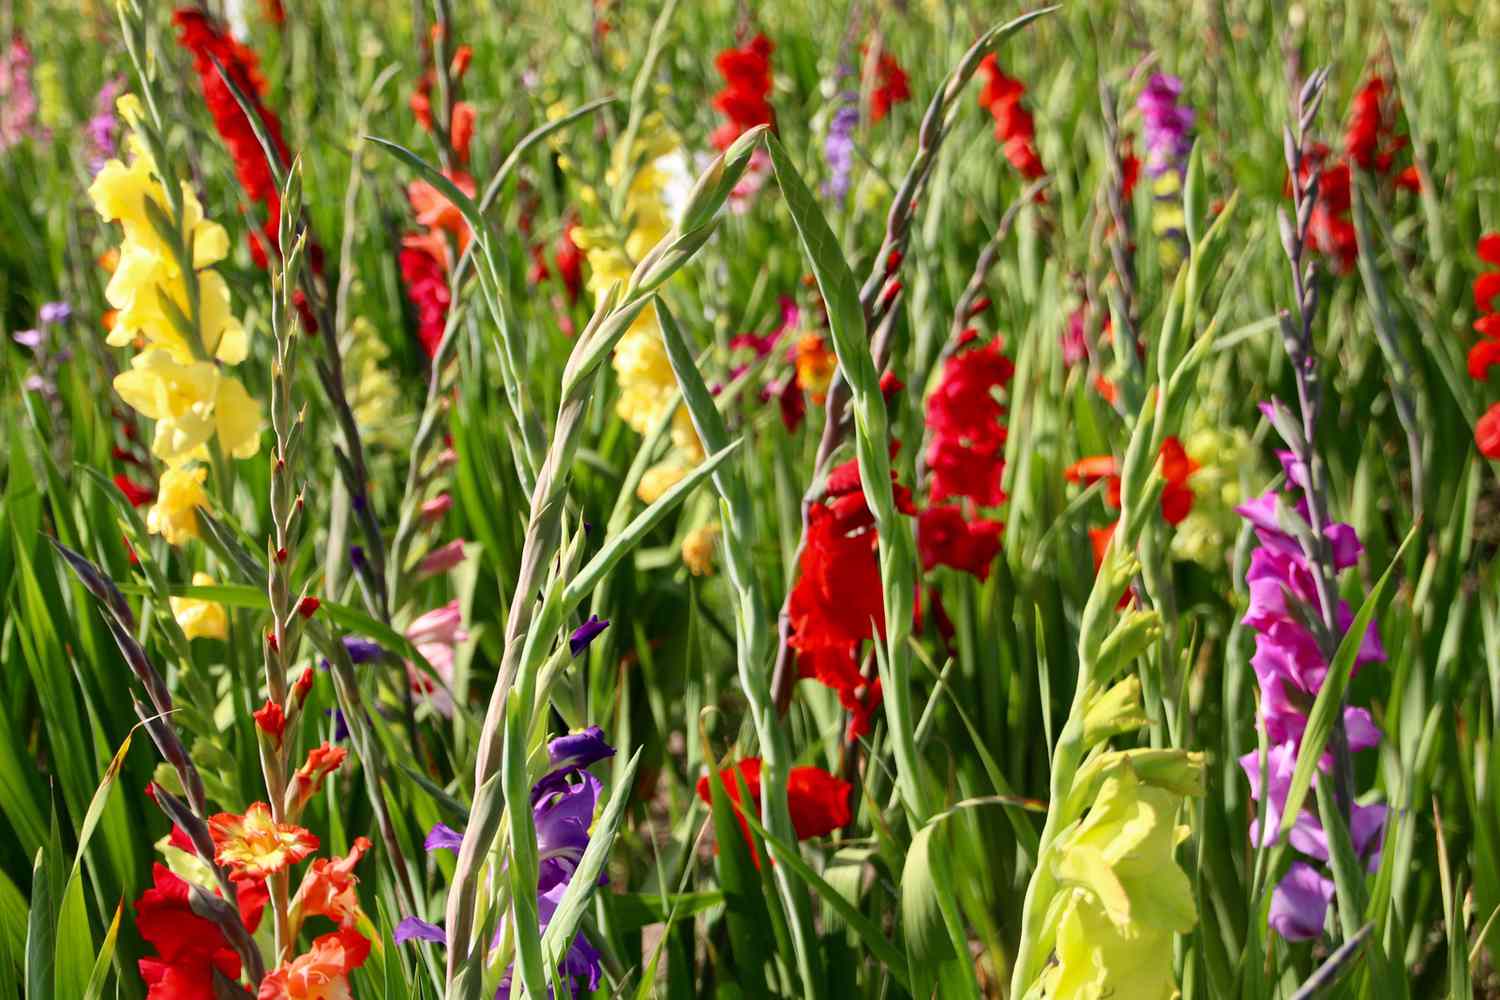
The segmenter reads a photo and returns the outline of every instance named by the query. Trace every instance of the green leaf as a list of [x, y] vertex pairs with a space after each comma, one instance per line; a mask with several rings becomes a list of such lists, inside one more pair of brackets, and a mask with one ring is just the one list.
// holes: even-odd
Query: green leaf
[[123, 898], [118, 904], [98, 952], [86, 986], [82, 994], [82, 1000], [98, 1000], [103, 994], [103, 990], [108, 978], [114, 957], [117, 937], [124, 905]]
[[54, 947], [56, 931], [56, 914], [54, 910], [54, 895], [56, 888], [50, 881], [44, 848], [37, 851], [34, 859], [31, 893], [31, 904], [26, 942], [25, 969], [26, 997], [30, 1000], [50, 1000], [54, 995]]
[[829, 904], [856, 934], [875, 957], [904, 988], [909, 982], [907, 964], [903, 956], [884, 936], [876, 925], [851, 905], [834, 887], [830, 885], [803, 860], [795, 845], [788, 845], [771, 836], [751, 810], [743, 810], [741, 814], [752, 830], [779, 852], [777, 856], [791, 871]]

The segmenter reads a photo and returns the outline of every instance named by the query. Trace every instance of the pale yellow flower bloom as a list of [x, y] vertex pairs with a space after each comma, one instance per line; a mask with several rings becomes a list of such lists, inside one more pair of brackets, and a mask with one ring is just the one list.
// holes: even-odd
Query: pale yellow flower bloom
[[179, 363], [166, 350], [148, 350], [132, 359], [132, 369], [115, 376], [114, 387], [127, 404], [157, 423], [151, 451], [169, 465], [207, 457], [206, 443], [216, 432], [224, 452], [236, 458], [250, 458], [258, 452], [262, 420], [260, 407], [236, 378], [222, 374], [212, 362]]
[[148, 512], [147, 526], [150, 533], [161, 533], [169, 544], [179, 546], [187, 540], [200, 537], [196, 511], [200, 507], [207, 506], [207, 497], [203, 489], [208, 470], [201, 466], [179, 466], [167, 470], [160, 478], [156, 502]]
[[684, 538], [681, 548], [682, 559], [685, 565], [694, 576], [712, 575], [714, 568], [714, 558], [721, 527], [715, 522], [709, 522], [694, 529]]
[[[170, 603], [174, 617], [187, 639], [202, 638], [226, 639], [228, 631], [227, 612], [221, 603], [194, 598], [170, 597]], [[197, 572], [192, 577], [193, 586], [211, 586], [215, 584], [214, 578], [207, 573]]]
[[690, 470], [689, 466], [679, 461], [670, 458], [647, 469], [643, 475], [637, 489], [637, 496], [644, 503], [649, 504], [654, 502], [685, 477]]

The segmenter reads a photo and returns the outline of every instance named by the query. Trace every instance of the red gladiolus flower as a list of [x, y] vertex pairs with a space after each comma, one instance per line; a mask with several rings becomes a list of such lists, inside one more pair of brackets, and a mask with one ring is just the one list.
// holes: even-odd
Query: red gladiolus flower
[[132, 506], [138, 508], [155, 500], [157, 494], [149, 486], [139, 485], [130, 480], [124, 473], [118, 473], [113, 478], [114, 483]]
[[[236, 175], [248, 199], [262, 206], [266, 217], [259, 234], [252, 230], [250, 238], [251, 255], [258, 267], [267, 267], [266, 247], [280, 251], [277, 245], [279, 206], [279, 195], [270, 166], [255, 129], [224, 77], [232, 81], [260, 120], [282, 164], [291, 160], [278, 117], [264, 104], [265, 82], [260, 72], [257, 54], [236, 40], [200, 10], [185, 7], [175, 12], [172, 19], [179, 32], [178, 43], [191, 53], [206, 105], [226, 148], [234, 162]], [[322, 272], [322, 250], [309, 243], [307, 260], [315, 273]]]
[[875, 66], [875, 85], [870, 94], [870, 119], [873, 124], [879, 122], [888, 114], [892, 106], [910, 99], [909, 78], [891, 53], [883, 50], [880, 54]]
[[1477, 421], [1475, 429], [1475, 441], [1482, 455], [1490, 459], [1500, 460], [1500, 401], [1491, 405], [1485, 414]]
[[999, 550], [1003, 526], [1002, 522], [976, 518], [972, 520], [966, 518], [961, 508], [955, 505], [927, 507], [918, 517], [918, 542], [924, 570], [930, 570], [939, 565], [945, 565], [973, 575], [982, 581], [987, 579], [994, 559]]
[[995, 139], [1002, 144], [1006, 157], [1024, 178], [1031, 180], [1044, 176], [1045, 170], [1034, 144], [1035, 126], [1031, 113], [1020, 103], [1026, 89], [1022, 82], [1005, 74], [999, 67], [997, 57], [992, 53], [981, 62], [979, 71], [984, 80], [979, 97], [979, 104], [990, 112], [995, 121]]
[[1003, 354], [999, 339], [982, 346], [959, 351], [945, 361], [942, 380], [926, 404], [926, 422], [931, 437], [925, 459], [931, 474], [931, 501], [937, 504], [951, 497], [967, 497], [980, 506], [997, 506], [1007, 499], [1001, 487], [1007, 431], [1002, 421], [1005, 409], [994, 394], [1008, 384], [1015, 368]]
[[283, 736], [286, 722], [285, 714], [282, 706], [273, 701], [268, 699], [263, 707], [251, 713], [257, 727], [275, 740], [278, 746]]
[[763, 33], [758, 35], [743, 47], [725, 49], [718, 54], [714, 63], [727, 84], [713, 98], [713, 106], [728, 119], [713, 131], [710, 139], [718, 149], [726, 149], [744, 132], [757, 125], [774, 125], [775, 115], [767, 99], [771, 89], [770, 58], [775, 46]]
[[1318, 177], [1318, 189], [1309, 225], [1309, 244], [1315, 251], [1334, 258], [1341, 273], [1347, 273], [1353, 269], [1358, 253], [1356, 233], [1349, 217], [1352, 200], [1351, 177], [1349, 165], [1340, 161], [1326, 166], [1331, 151], [1325, 144], [1313, 143], [1300, 168], [1303, 184], [1308, 184], [1313, 176]]
[[399, 252], [398, 259], [402, 280], [408, 297], [417, 314], [417, 331], [420, 344], [429, 358], [434, 357], [443, 337], [448, 311], [451, 304], [451, 295], [444, 266], [425, 250], [405, 245]]
[[1483, 272], [1476, 278], [1473, 287], [1473, 295], [1476, 309], [1482, 313], [1492, 313], [1496, 311], [1495, 299], [1500, 295], [1500, 271]]
[[[1179, 439], [1170, 435], [1164, 440], [1160, 453], [1163, 476], [1166, 482], [1161, 501], [1162, 516], [1169, 524], [1178, 525], [1190, 513], [1193, 502], [1193, 494], [1188, 482], [1190, 475], [1200, 467], [1188, 457]], [[1120, 507], [1122, 485], [1116, 461], [1110, 455], [1085, 457], [1064, 470], [1064, 477], [1070, 482], [1088, 485], [1101, 479], [1108, 479], [1106, 502], [1112, 508]]]
[[1477, 244], [1477, 251], [1481, 260], [1492, 265], [1500, 266], [1500, 232], [1482, 235]]
[[214, 970], [232, 982], [240, 979], [241, 959], [229, 946], [217, 924], [193, 912], [189, 903], [190, 885], [159, 863], [153, 867], [153, 887], [146, 890], [135, 902], [138, 934], [156, 950], [156, 956], [139, 959], [138, 965], [142, 980], [147, 984], [149, 1000], [215, 1000]]
[[[848, 824], [851, 818], [850, 796], [852, 785], [816, 767], [800, 766], [791, 769], [788, 775], [787, 788], [788, 805], [794, 829], [799, 840], [825, 836]], [[732, 804], [747, 842], [754, 849], [749, 827], [741, 811], [740, 789], [736, 773], [742, 778], [754, 809], [759, 815], [761, 796], [761, 759], [745, 758], [735, 766], [719, 773], [727, 795]], [[697, 793], [704, 802], [712, 803], [710, 777], [705, 774], [697, 783]]]

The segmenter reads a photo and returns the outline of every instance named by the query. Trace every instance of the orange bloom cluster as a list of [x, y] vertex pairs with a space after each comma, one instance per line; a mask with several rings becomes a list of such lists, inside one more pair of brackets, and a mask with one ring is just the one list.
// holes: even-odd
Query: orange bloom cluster
[[351, 1000], [347, 976], [365, 962], [370, 949], [370, 941], [355, 931], [342, 929], [316, 938], [309, 951], [282, 965], [267, 975], [260, 984], [256, 1000]]
[[319, 842], [315, 835], [300, 826], [275, 821], [266, 802], [257, 802], [250, 806], [244, 814], [220, 813], [210, 818], [208, 825], [215, 847], [215, 861], [237, 874], [255, 878], [264, 878], [301, 861], [317, 850]]
[[980, 106], [988, 110], [995, 121], [995, 139], [1002, 144], [1005, 156], [1020, 174], [1029, 181], [1044, 176], [1045, 170], [1035, 146], [1035, 123], [1031, 112], [1020, 103], [1027, 90], [1024, 83], [1005, 74], [999, 66], [997, 58], [992, 52], [980, 63], [979, 72], [984, 79], [978, 99]]
[[[1494, 269], [1481, 272], [1474, 281], [1473, 292], [1476, 308], [1482, 315], [1473, 325], [1481, 338], [1469, 351], [1468, 368], [1471, 378], [1482, 382], [1488, 379], [1492, 367], [1500, 364], [1500, 233], [1491, 233], [1480, 238], [1477, 248], [1480, 259]], [[1491, 459], [1500, 460], [1500, 402], [1496, 402], [1480, 417], [1475, 428], [1476, 442], [1482, 454]]]
[[[1174, 526], [1180, 524], [1192, 510], [1194, 495], [1188, 480], [1199, 467], [1187, 454], [1180, 440], [1173, 435], [1164, 440], [1160, 453], [1161, 469], [1165, 482], [1160, 504], [1163, 520]], [[1107, 454], [1083, 458], [1064, 471], [1065, 478], [1074, 484], [1089, 485], [1101, 479], [1107, 480], [1106, 504], [1115, 510], [1120, 507], [1122, 482], [1116, 460]], [[1116, 521], [1105, 527], [1089, 529], [1096, 571], [1101, 564], [1109, 543], [1118, 525]], [[1121, 598], [1120, 606], [1128, 602], [1128, 593]]]

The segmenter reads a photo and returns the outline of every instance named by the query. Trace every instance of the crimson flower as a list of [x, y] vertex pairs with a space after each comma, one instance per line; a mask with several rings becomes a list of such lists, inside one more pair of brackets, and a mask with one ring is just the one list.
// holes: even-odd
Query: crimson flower
[[1015, 169], [1028, 181], [1045, 176], [1045, 170], [1035, 146], [1035, 124], [1031, 113], [1020, 102], [1026, 91], [1024, 83], [1007, 75], [1000, 69], [996, 55], [991, 53], [980, 63], [979, 72], [984, 79], [979, 96], [979, 105], [990, 112], [995, 122], [995, 139], [1002, 144], [1005, 155]]
[[918, 516], [918, 544], [924, 570], [930, 570], [939, 565], [945, 565], [973, 575], [982, 581], [987, 580], [994, 559], [999, 550], [1004, 523], [980, 518], [968, 519], [958, 505], [940, 505], [926, 508]]
[[909, 78], [890, 51], [882, 50], [875, 66], [875, 84], [870, 95], [870, 119], [872, 123], [881, 121], [895, 104], [910, 100]]

